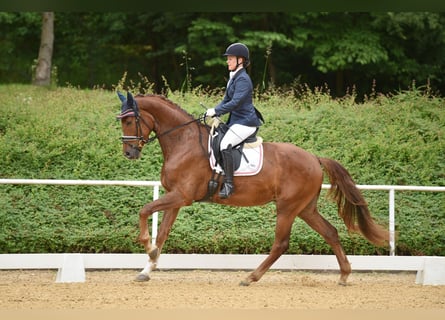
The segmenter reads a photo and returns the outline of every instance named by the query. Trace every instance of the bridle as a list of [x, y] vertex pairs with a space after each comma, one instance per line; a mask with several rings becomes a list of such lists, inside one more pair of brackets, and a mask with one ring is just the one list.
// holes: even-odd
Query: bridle
[[[147, 139], [144, 138], [142, 128], [141, 121], [152, 133], [153, 129], [144, 118], [141, 118], [139, 113], [137, 109], [128, 109], [116, 118], [121, 119], [129, 117], [135, 117], [135, 135], [131, 136], [132, 135], [124, 135], [120, 138], [123, 143], [129, 145], [130, 147], [139, 151], [142, 149], [143, 145], [149, 143], [153, 141], [157, 138], [157, 135]], [[137, 142], [137, 145], [133, 144], [133, 140]]]
[[[150, 143], [159, 138], [172, 132], [195, 122], [202, 122], [205, 115], [197, 119], [193, 119], [187, 122], [174, 127], [159, 134], [148, 123], [144, 118], [141, 118], [137, 105], [136, 108], [132, 108], [128, 109], [119, 115], [118, 114], [117, 119], [122, 119], [128, 117], [135, 117], [136, 134], [132, 136], [127, 136], [123, 135], [120, 139], [121, 139], [122, 143], [126, 144], [132, 148], [141, 151], [144, 145]], [[148, 128], [150, 132], [155, 132], [155, 135], [146, 139], [144, 138], [142, 129], [142, 125], [144, 125]], [[132, 141], [137, 141], [137, 145], [133, 144]]]

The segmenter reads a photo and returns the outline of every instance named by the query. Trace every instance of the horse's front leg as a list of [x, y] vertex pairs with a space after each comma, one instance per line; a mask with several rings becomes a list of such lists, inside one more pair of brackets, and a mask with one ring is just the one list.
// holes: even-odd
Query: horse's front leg
[[149, 260], [143, 270], [141, 271], [136, 279], [138, 281], [148, 281], [150, 272], [156, 269], [159, 257], [163, 246], [169, 234], [173, 224], [176, 219], [179, 212], [179, 208], [172, 208], [174, 209], [165, 210], [163, 215], [162, 220], [156, 240], [156, 245], [151, 245], [151, 250], [147, 252], [149, 256]]
[[[158, 259], [163, 245], [167, 238], [173, 224], [176, 219], [180, 207], [185, 205], [184, 200], [176, 193], [170, 192], [157, 200], [144, 206], [141, 210], [139, 216], [139, 223], [140, 229], [139, 240], [144, 246], [145, 250], [149, 256], [149, 260], [145, 268], [141, 271], [136, 279], [138, 281], [149, 281], [149, 273], [156, 268]], [[152, 245], [147, 223], [148, 217], [157, 211], [164, 211], [162, 220], [156, 241], [156, 245]]]

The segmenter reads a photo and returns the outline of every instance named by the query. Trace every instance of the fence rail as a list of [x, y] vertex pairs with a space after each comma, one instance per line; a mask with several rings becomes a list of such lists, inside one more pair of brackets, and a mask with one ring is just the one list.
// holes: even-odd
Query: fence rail
[[[161, 185], [161, 181], [141, 181], [133, 180], [135, 181], [127, 180], [76, 180], [44, 179], [0, 179], [0, 184], [28, 185], [78, 185], [101, 186], [146, 186], [153, 187], [153, 200], [159, 199], [159, 189]], [[158, 212], [155, 212], [152, 216], [152, 241], [154, 245], [157, 236]]]
[[[160, 181], [113, 180], [68, 180], [46, 179], [0, 179], [0, 184], [29, 185], [79, 185], [102, 186], [146, 186], [153, 187], [153, 201], [159, 198], [159, 189], [161, 185]], [[395, 191], [441, 192], [445, 192], [445, 186], [411, 186], [389, 185], [355, 185], [362, 190], [381, 190], [389, 192], [389, 227], [390, 239], [389, 244], [391, 257], [395, 255]], [[158, 214], [156, 211], [152, 217], [152, 241], [154, 242], [157, 236]], [[330, 189], [330, 184], [323, 184], [322, 189]]]

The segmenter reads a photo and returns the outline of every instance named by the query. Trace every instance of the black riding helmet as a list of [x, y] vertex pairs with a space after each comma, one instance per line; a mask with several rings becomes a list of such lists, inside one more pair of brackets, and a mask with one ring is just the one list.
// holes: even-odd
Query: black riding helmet
[[245, 60], [243, 64], [244, 68], [245, 67], [249, 66], [250, 62], [249, 57], [249, 50], [247, 46], [242, 43], [234, 43], [227, 47], [226, 52], [222, 55], [224, 56], [228, 56], [230, 55], [238, 57], [243, 57]]

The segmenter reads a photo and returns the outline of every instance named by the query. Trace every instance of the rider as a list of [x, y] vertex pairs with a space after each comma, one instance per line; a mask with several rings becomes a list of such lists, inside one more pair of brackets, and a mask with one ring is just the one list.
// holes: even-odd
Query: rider
[[261, 126], [260, 115], [252, 103], [253, 86], [250, 78], [245, 69], [250, 64], [249, 57], [249, 51], [246, 45], [239, 43], [234, 43], [227, 47], [226, 52], [222, 55], [227, 57], [227, 63], [230, 77], [227, 86], [223, 100], [214, 108], [207, 109], [206, 116], [211, 117], [230, 113], [227, 125], [229, 128], [223, 138], [220, 145], [223, 161], [222, 165], [225, 175], [224, 183], [219, 193], [220, 198], [224, 199], [229, 197], [234, 192], [233, 179], [234, 167], [232, 153], [232, 148], [239, 144], [254, 133]]

